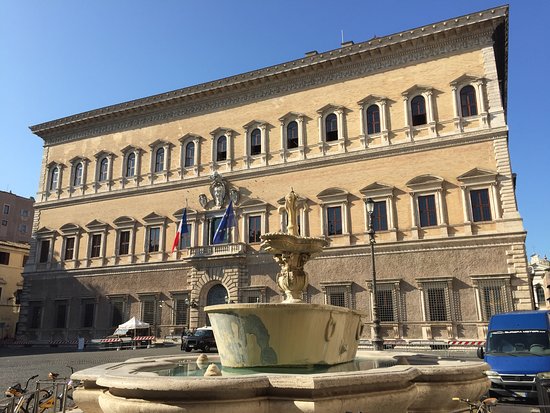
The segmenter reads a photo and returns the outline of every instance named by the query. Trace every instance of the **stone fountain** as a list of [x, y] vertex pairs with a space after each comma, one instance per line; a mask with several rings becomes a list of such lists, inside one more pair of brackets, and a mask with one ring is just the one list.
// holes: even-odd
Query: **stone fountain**
[[[303, 303], [301, 294], [307, 286], [306, 262], [327, 244], [325, 239], [302, 237], [296, 231], [296, 194], [292, 191], [286, 198], [285, 206], [288, 216], [288, 233], [273, 233], [262, 236], [262, 247], [274, 256], [281, 268], [277, 282], [285, 297], [281, 304], [231, 304], [206, 307], [212, 324], [218, 346], [219, 356], [201, 357], [195, 361], [195, 356], [172, 356], [130, 359], [122, 363], [113, 363], [77, 372], [71, 377], [83, 381], [84, 387], [74, 391], [74, 398], [85, 413], [184, 413], [231, 413], [237, 411], [245, 413], [310, 413], [354, 412], [373, 413], [384, 411], [399, 413], [414, 412], [462, 412], [462, 406], [451, 397], [477, 399], [489, 388], [489, 381], [483, 372], [490, 367], [482, 362], [466, 362], [408, 353], [360, 351], [355, 359], [362, 328], [360, 313], [342, 307]], [[176, 377], [161, 376], [163, 369], [190, 369], [195, 365], [193, 374]]]
[[296, 194], [292, 190], [285, 198], [285, 207], [288, 219], [287, 233], [269, 233], [262, 236], [262, 249], [273, 255], [280, 268], [277, 280], [278, 286], [285, 295], [283, 302], [278, 304], [234, 304], [210, 306], [205, 309], [209, 316], [218, 344], [218, 349], [222, 364], [228, 367], [261, 367], [319, 365], [332, 365], [354, 360], [362, 330], [361, 313], [346, 308], [328, 305], [303, 303], [302, 294], [308, 286], [308, 277], [303, 267], [309, 259], [320, 252], [329, 243], [323, 238], [299, 237], [297, 229]]

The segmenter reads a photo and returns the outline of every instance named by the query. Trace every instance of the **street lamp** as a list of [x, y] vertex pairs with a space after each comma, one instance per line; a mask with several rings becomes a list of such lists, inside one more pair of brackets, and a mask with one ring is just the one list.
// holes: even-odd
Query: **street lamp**
[[375, 231], [373, 225], [373, 218], [375, 202], [369, 197], [365, 202], [368, 215], [368, 233], [371, 249], [372, 271], [372, 286], [373, 296], [372, 309], [374, 329], [374, 338], [371, 340], [374, 346], [374, 350], [381, 351], [383, 350], [383, 338], [381, 338], [381, 329], [379, 316], [378, 312], [377, 295], [376, 272], [375, 265], [374, 246], [376, 242], [375, 239]]

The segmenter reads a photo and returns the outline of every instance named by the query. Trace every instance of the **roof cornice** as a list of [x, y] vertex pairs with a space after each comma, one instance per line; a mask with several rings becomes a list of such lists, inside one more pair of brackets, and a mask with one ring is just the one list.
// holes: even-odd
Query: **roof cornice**
[[[88, 111], [29, 127], [33, 133], [43, 138], [46, 144], [50, 144], [109, 132], [114, 128], [105, 126], [114, 122], [119, 124], [117, 130], [130, 128], [135, 126], [134, 118], [148, 115], [148, 123], [152, 124], [168, 119], [162, 113], [165, 109], [191, 102], [208, 102], [217, 97], [230, 96], [244, 89], [257, 87], [303, 76], [308, 73], [325, 69], [345, 66], [354, 61], [358, 61], [365, 58], [383, 58], [388, 53], [403, 52], [424, 46], [432, 38], [444, 41], [469, 34], [477, 28], [482, 29], [494, 28], [501, 21], [508, 22], [508, 5], [490, 9], [446, 20], [359, 43], [349, 45], [329, 51], [306, 56], [292, 61], [224, 78], [168, 92]], [[171, 118], [182, 117], [181, 112], [175, 111]], [[69, 139], [58, 139], [65, 134], [73, 134]], [[94, 131], [88, 130], [95, 127]], [[49, 142], [52, 137], [54, 142]]]

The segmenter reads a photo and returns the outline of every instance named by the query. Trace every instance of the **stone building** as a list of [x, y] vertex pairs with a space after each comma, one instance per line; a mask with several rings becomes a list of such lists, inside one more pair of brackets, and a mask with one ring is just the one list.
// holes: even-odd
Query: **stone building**
[[29, 244], [6, 241], [0, 241], [0, 340], [10, 339], [14, 340], [18, 322], [20, 310], [20, 299], [23, 286], [23, 281], [22, 274], [24, 266], [29, 254]]
[[[278, 266], [260, 247], [260, 234], [285, 230], [284, 196], [293, 188], [299, 196], [299, 232], [305, 236], [325, 236], [331, 243], [324, 253], [306, 264], [311, 283], [304, 295], [305, 301], [346, 306], [366, 312], [365, 323], [370, 324], [372, 303], [370, 256], [365, 199], [375, 200], [377, 295], [384, 339], [443, 339], [484, 337], [488, 318], [495, 312], [531, 308], [523, 223], [516, 207], [514, 180], [510, 164], [506, 118], [508, 7], [501, 7], [354, 44], [349, 41], [336, 50], [309, 53], [293, 61], [174, 91], [103, 108], [33, 126], [31, 130], [45, 141], [31, 252], [25, 275], [21, 321], [25, 327], [21, 334], [32, 340], [71, 338], [79, 334], [94, 338], [111, 333], [116, 325], [134, 315], [150, 323], [159, 336], [206, 324], [205, 305], [225, 302], [278, 302], [281, 298], [275, 282]], [[214, 244], [211, 238], [231, 198], [234, 204], [237, 225], [222, 244]], [[188, 231], [173, 254], [170, 248], [185, 207]]]
[[549, 292], [550, 284], [550, 261], [546, 256], [542, 257], [535, 253], [530, 256], [528, 270], [532, 278], [531, 280], [533, 291], [534, 308], [543, 310], [549, 309], [550, 291]]

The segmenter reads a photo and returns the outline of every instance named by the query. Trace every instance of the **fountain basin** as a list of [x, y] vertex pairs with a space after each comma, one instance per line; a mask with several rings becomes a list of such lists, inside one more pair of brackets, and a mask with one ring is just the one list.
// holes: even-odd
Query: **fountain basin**
[[361, 313], [342, 307], [328, 305], [301, 303], [259, 304], [234, 304], [210, 306], [205, 308], [213, 328], [221, 361], [224, 367], [262, 367], [287, 366], [331, 365], [352, 361], [356, 354], [362, 331]]
[[[238, 411], [245, 413], [283, 413], [314, 412], [327, 413], [347, 411], [369, 413], [385, 411], [394, 413], [417, 412], [453, 412], [464, 411], [460, 403], [452, 401], [452, 397], [468, 398], [476, 401], [489, 387], [490, 382], [483, 372], [490, 367], [481, 361], [469, 362], [442, 360], [432, 356], [433, 365], [419, 364], [399, 364], [410, 362], [415, 355], [400, 353], [385, 353], [360, 351], [359, 355], [362, 359], [370, 357], [383, 366], [391, 359], [399, 365], [362, 371], [325, 373], [308, 375], [290, 374], [269, 374], [263, 373], [250, 375], [213, 377], [161, 377], [155, 371], [175, 367], [183, 361], [194, 363], [196, 356], [174, 356], [138, 358], [121, 363], [114, 363], [76, 372], [72, 377], [84, 381], [84, 388], [75, 390], [74, 397], [81, 408], [87, 413], [120, 413], [127, 412], [156, 413], [160, 412], [227, 413]], [[209, 356], [210, 362], [220, 361], [216, 356]]]
[[261, 236], [262, 242], [262, 247], [264, 250], [273, 254], [292, 253], [301, 254], [305, 253], [310, 254], [315, 254], [319, 253], [329, 244], [327, 240], [323, 238], [317, 238], [297, 236], [278, 232], [280, 233], [266, 233]]

